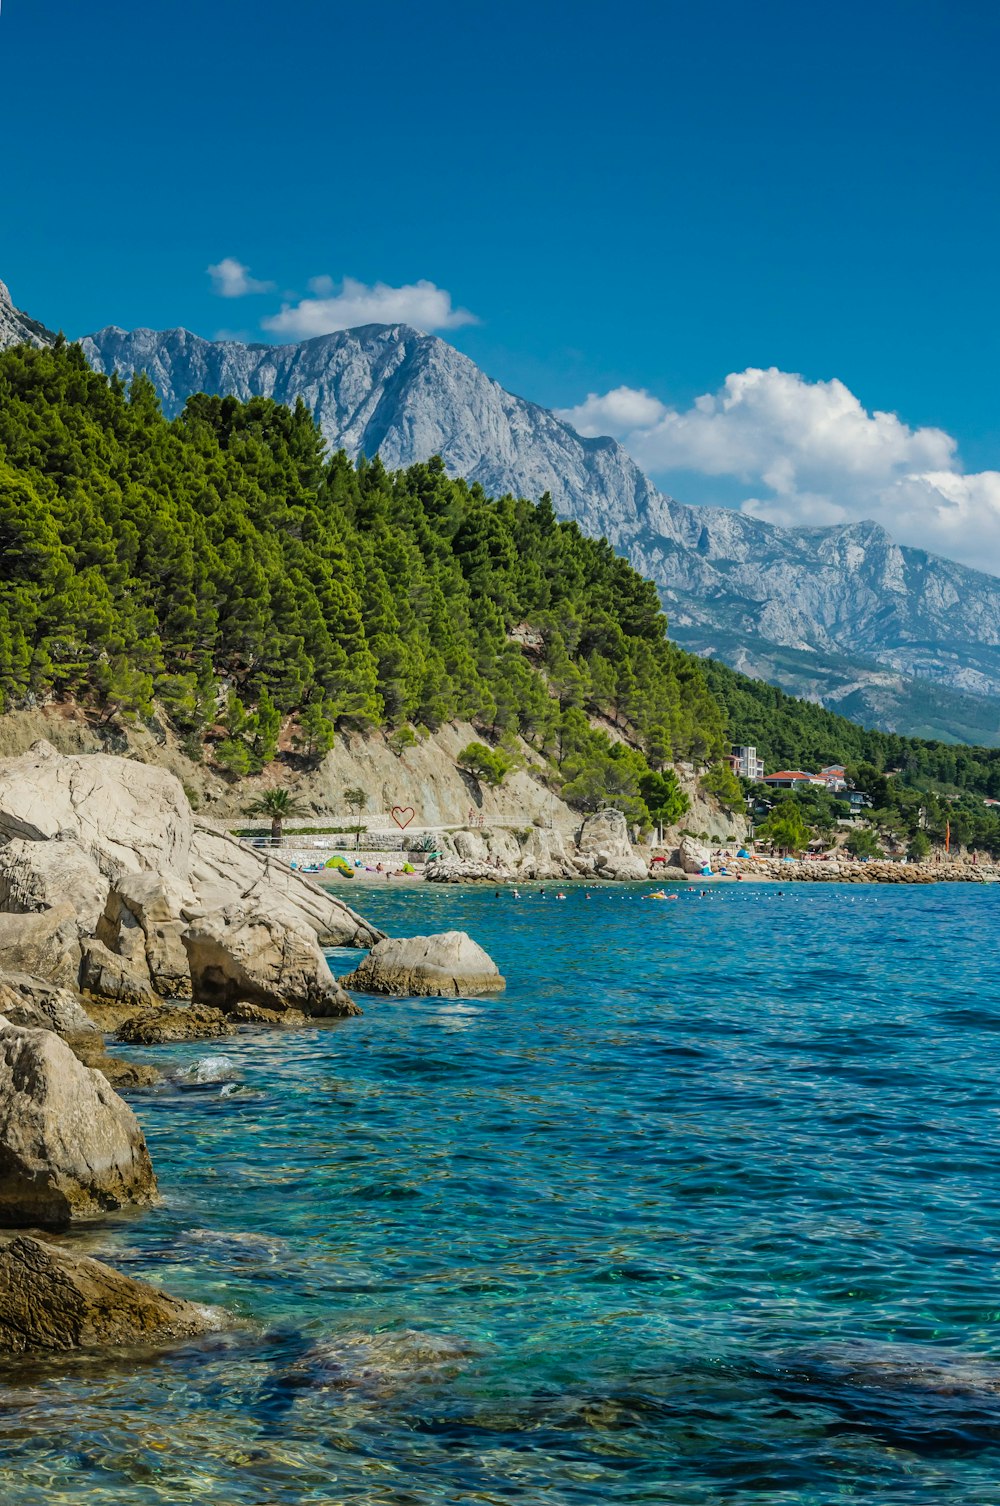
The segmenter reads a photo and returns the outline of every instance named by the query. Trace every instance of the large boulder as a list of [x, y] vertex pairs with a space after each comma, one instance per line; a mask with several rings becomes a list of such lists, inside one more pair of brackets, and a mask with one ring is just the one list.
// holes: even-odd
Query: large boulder
[[80, 929], [75, 910], [71, 903], [63, 903], [42, 911], [30, 913], [0, 914], [0, 973], [20, 972], [43, 978], [61, 987], [75, 988], [79, 979], [81, 958]]
[[272, 914], [309, 927], [321, 945], [369, 947], [383, 935], [346, 904], [292, 868], [275, 853], [253, 849], [201, 821], [195, 821], [189, 879], [205, 911], [222, 908], [238, 900], [259, 905]]
[[681, 866], [685, 873], [691, 875], [700, 875], [706, 866], [711, 867], [711, 852], [705, 844], [687, 835], [681, 838], [678, 851]]
[[517, 872], [519, 878], [529, 880], [555, 880], [576, 875], [577, 867], [567, 847], [563, 834], [559, 830], [533, 827], [529, 832]]
[[147, 1007], [159, 1002], [152, 987], [144, 955], [123, 956], [113, 952], [98, 939], [86, 939], [81, 945], [82, 958], [79, 973], [79, 984], [83, 992], [95, 1000], [123, 1006], [132, 1009]]
[[191, 998], [191, 981], [183, 934], [191, 915], [199, 909], [197, 897], [189, 884], [172, 876], [155, 873], [125, 873], [112, 887], [97, 928], [97, 937], [110, 951], [131, 961], [135, 970], [148, 976], [150, 986], [157, 994], [171, 998]]
[[210, 1310], [173, 1297], [151, 1285], [131, 1278], [102, 1263], [23, 1235], [0, 1247], [0, 1352], [17, 1353], [34, 1350], [59, 1352], [181, 1339], [204, 1333], [218, 1324]]
[[97, 1034], [96, 1028], [74, 992], [53, 985], [44, 980], [22, 973], [0, 974], [0, 1012], [11, 1025], [52, 1030], [64, 1037], [74, 1037]]
[[102, 1075], [79, 1062], [69, 1046], [51, 1031], [16, 1028], [0, 1017], [0, 1226], [58, 1227], [131, 1204], [148, 1204], [156, 1198], [156, 1184], [143, 1134], [131, 1109], [116, 1095]]
[[503, 991], [505, 981], [489, 955], [464, 932], [451, 931], [434, 935], [405, 938], [387, 938], [378, 943], [353, 972], [339, 981], [345, 986], [362, 992], [400, 996], [458, 997]]
[[0, 911], [18, 913], [49, 910], [70, 901], [84, 931], [93, 932], [103, 911], [109, 890], [109, 880], [101, 871], [93, 857], [73, 840], [42, 841], [13, 838], [0, 848]]
[[361, 1013], [333, 979], [312, 928], [284, 914], [277, 917], [257, 905], [242, 901], [193, 919], [184, 934], [194, 999], [225, 1010], [241, 1003], [254, 1003], [269, 1009], [299, 1008], [308, 1015], [327, 1017], [354, 1015]]
[[596, 812], [586, 818], [578, 834], [577, 845], [581, 857], [589, 869], [591, 860], [593, 864], [592, 871], [600, 878], [624, 881], [646, 879], [649, 873], [648, 860], [637, 853], [630, 840], [627, 821], [623, 813], [613, 808]]
[[151, 870], [185, 876], [189, 868], [192, 825], [192, 812], [179, 780], [163, 769], [106, 754], [62, 755], [44, 740], [20, 757], [0, 761], [0, 838], [23, 838], [29, 841], [73, 840], [91, 856], [109, 878], [124, 870]]

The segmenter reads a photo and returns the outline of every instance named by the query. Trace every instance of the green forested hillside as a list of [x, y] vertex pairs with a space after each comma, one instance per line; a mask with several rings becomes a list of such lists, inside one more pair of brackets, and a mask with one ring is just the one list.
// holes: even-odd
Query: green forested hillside
[[[547, 500], [494, 499], [447, 475], [438, 460], [389, 475], [379, 462], [330, 457], [306, 408], [198, 395], [173, 423], [163, 419], [152, 384], [141, 376], [128, 385], [93, 373], [79, 349], [61, 342], [51, 351], [19, 347], [0, 356], [0, 711], [47, 698], [71, 698], [102, 719], [169, 717], [192, 757], [208, 756], [235, 776], [259, 769], [274, 756], [282, 727], [304, 757], [322, 755], [344, 723], [422, 729], [456, 718], [471, 719], [494, 746], [518, 732], [547, 759], [552, 780], [579, 806], [611, 798], [640, 817], [669, 819], [680, 812], [668, 765], [685, 758], [705, 765], [707, 784], [735, 804], [741, 796], [721, 759], [729, 739], [756, 743], [770, 767], [840, 761], [898, 773], [908, 786], [1000, 795], [1000, 751], [936, 744], [874, 732], [671, 645], [655, 590], [607, 545], [556, 519]], [[592, 728], [595, 714], [627, 732], [631, 745]]]
[[[0, 359], [0, 708], [47, 696], [72, 697], [104, 718], [167, 714], [197, 757], [207, 738], [217, 762], [239, 775], [272, 758], [281, 724], [292, 717], [301, 750], [317, 754], [331, 746], [338, 723], [434, 727], [456, 716], [473, 720], [494, 740], [516, 731], [549, 757], [570, 794], [585, 803], [601, 793], [637, 799], [639, 783], [658, 770], [677, 758], [719, 759], [726, 741], [722, 714], [707, 689], [702, 666], [669, 643], [655, 590], [609, 548], [556, 519], [548, 501], [491, 500], [432, 461], [390, 476], [379, 463], [328, 456], [308, 410], [198, 395], [175, 422], [163, 419], [150, 381], [139, 376], [129, 386], [93, 373], [78, 348], [61, 343], [53, 350], [14, 349]], [[591, 730], [588, 711], [626, 725], [642, 744], [644, 757]]]
[[916, 788], [939, 786], [1000, 799], [1000, 749], [929, 741], [866, 729], [814, 703], [795, 699], [767, 682], [749, 679], [716, 660], [703, 660], [710, 690], [724, 711], [727, 726], [736, 740], [756, 745], [769, 770], [784, 767], [814, 769], [830, 763], [868, 764], [880, 772], [891, 771]]

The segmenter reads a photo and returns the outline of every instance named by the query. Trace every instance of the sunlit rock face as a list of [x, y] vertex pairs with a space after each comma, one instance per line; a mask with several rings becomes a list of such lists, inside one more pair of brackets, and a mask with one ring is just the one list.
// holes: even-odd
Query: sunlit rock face
[[0, 351], [25, 343], [38, 347], [50, 344], [55, 340], [55, 334], [14, 306], [8, 289], [4, 283], [0, 282]]

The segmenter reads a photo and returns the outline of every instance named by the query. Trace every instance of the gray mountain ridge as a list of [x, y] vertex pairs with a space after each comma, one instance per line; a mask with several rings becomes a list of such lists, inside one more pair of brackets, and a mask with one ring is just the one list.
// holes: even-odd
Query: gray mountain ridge
[[[437, 337], [397, 324], [364, 326], [290, 345], [207, 340], [186, 330], [104, 329], [80, 342], [93, 367], [105, 373], [147, 371], [169, 416], [179, 414], [188, 396], [197, 391], [307, 403], [331, 447], [380, 457], [390, 469], [440, 454], [450, 473], [481, 484], [488, 494], [550, 495], [557, 513], [593, 535], [602, 535], [658, 586], [676, 642], [698, 654], [708, 654], [870, 725], [922, 735], [1000, 744], [1000, 579], [898, 544], [874, 522], [826, 528], [781, 529], [727, 508], [685, 505], [661, 493], [614, 439], [583, 437], [550, 411], [508, 392], [463, 354]], [[40, 344], [53, 337], [0, 300], [0, 349], [9, 328]]]
[[0, 351], [18, 344], [26, 343], [39, 347], [51, 344], [56, 337], [54, 333], [15, 307], [5, 284], [0, 281]]
[[106, 329], [82, 341], [87, 357], [99, 371], [148, 371], [170, 416], [197, 390], [307, 402], [329, 443], [355, 456], [379, 454], [390, 468], [441, 454], [450, 473], [480, 484], [490, 494], [550, 495], [559, 516], [574, 519], [588, 534], [605, 535], [660, 591], [676, 641], [867, 723], [921, 734], [1000, 743], [1000, 579], [898, 544], [874, 522], [810, 529], [779, 528], [726, 508], [684, 505], [658, 491], [621, 446], [611, 438], [584, 438], [549, 410], [510, 394], [446, 341], [401, 325], [370, 325], [285, 346], [206, 340], [189, 332]]

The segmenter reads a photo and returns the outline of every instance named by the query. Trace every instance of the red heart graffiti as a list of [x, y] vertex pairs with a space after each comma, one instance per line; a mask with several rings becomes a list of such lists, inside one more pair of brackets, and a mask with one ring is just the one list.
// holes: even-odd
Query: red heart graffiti
[[390, 813], [394, 821], [400, 829], [404, 829], [411, 823], [414, 818], [415, 812], [413, 808], [396, 806], [392, 808]]

